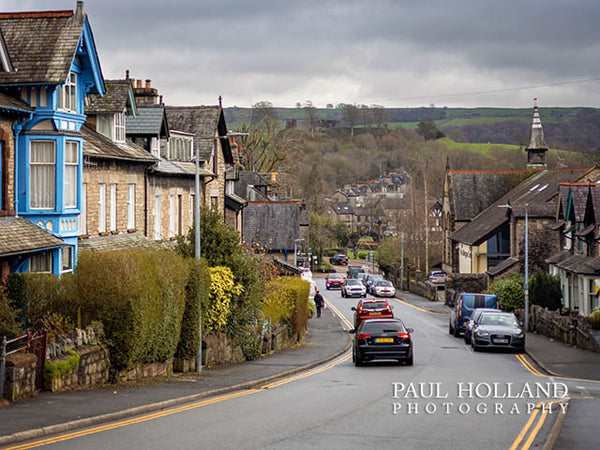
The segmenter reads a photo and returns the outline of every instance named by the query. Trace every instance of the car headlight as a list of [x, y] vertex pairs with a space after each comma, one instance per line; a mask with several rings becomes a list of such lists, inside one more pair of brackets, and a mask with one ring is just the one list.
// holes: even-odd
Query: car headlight
[[475, 332], [476, 335], [481, 337], [485, 337], [489, 336], [489, 332], [479, 331]]
[[513, 333], [513, 336], [517, 338], [523, 338], [524, 336], [523, 330], [519, 332]]

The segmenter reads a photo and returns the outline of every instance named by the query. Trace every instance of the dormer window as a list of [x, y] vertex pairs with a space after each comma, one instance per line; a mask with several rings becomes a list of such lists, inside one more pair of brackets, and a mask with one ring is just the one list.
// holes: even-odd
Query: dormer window
[[77, 112], [77, 74], [73, 72], [70, 72], [66, 82], [63, 86], [59, 86], [57, 90], [58, 98], [58, 108], [72, 112]]

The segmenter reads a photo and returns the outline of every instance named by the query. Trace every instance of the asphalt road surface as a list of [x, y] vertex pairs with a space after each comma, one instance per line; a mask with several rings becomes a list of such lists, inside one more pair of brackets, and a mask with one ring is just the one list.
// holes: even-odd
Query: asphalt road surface
[[[561, 397], [578, 398], [599, 396], [600, 385], [546, 377], [523, 356], [512, 353], [473, 352], [462, 340], [449, 335], [447, 316], [421, 310], [393, 298], [394, 314], [413, 329], [415, 364], [411, 367], [392, 362], [379, 362], [355, 368], [348, 353], [329, 364], [305, 374], [265, 386], [131, 419], [117, 427], [96, 428], [79, 432], [78, 437], [48, 445], [48, 448], [81, 449], [165, 449], [320, 449], [411, 448], [426, 449], [454, 448], [469, 449], [496, 449], [541, 447], [549, 436], [566, 400]], [[342, 298], [339, 290], [325, 291], [323, 280], [316, 280], [330, 307], [346, 318], [345, 327], [349, 329], [356, 300]]]

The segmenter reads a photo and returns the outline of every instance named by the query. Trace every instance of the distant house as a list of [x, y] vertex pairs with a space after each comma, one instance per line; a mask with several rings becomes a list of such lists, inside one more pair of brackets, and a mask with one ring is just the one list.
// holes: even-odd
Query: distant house
[[[2, 261], [2, 273], [32, 271], [58, 274], [72, 271], [76, 265], [82, 193], [83, 145], [82, 127], [85, 121], [85, 99], [88, 94], [104, 95], [105, 89], [102, 74], [91, 28], [81, 2], [77, 2], [76, 11], [61, 11], [0, 13], [0, 105], [2, 129], [0, 157], [0, 189], [1, 209], [5, 215], [19, 215], [18, 219], [4, 220], [0, 232], [3, 237], [19, 233], [22, 251], [15, 248], [9, 251], [0, 249]], [[24, 218], [54, 237], [54, 239], [23, 223]]]

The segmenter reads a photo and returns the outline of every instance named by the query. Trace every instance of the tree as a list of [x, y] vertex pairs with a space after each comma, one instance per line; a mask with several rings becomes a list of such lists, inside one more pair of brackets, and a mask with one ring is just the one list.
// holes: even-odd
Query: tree
[[374, 104], [375, 105], [371, 105], [371, 114], [373, 122], [378, 128], [385, 127], [389, 119], [386, 109], [382, 106]]
[[426, 120], [428, 121], [423, 121], [418, 124], [416, 132], [426, 140], [434, 140], [442, 138], [445, 136], [437, 127], [434, 121], [430, 120]]
[[309, 100], [307, 100], [304, 105], [304, 109], [306, 113], [309, 125], [309, 128], [311, 133], [311, 137], [314, 137], [314, 130], [316, 122], [316, 109], [313, 105], [313, 103]]
[[355, 137], [354, 136], [354, 128], [357, 124], [360, 116], [360, 110], [356, 104], [347, 104], [341, 103], [340, 108], [342, 111], [342, 120], [350, 127], [351, 133], [351, 138]]
[[550, 310], [556, 310], [562, 307], [562, 293], [559, 278], [541, 270], [537, 270], [532, 276], [529, 281], [529, 291], [531, 303], [547, 308]]
[[508, 277], [495, 282], [491, 285], [489, 290], [498, 297], [500, 308], [504, 310], [511, 310], [524, 307], [524, 279], [517, 275], [512, 275]]
[[319, 262], [323, 262], [323, 254], [325, 249], [329, 247], [332, 241], [335, 237], [335, 233], [333, 224], [331, 218], [320, 216], [316, 214], [311, 214], [309, 218], [309, 243], [314, 255], [317, 256]]
[[335, 239], [341, 248], [347, 247], [350, 240], [350, 231], [346, 223], [342, 222], [336, 222], [334, 228]]

